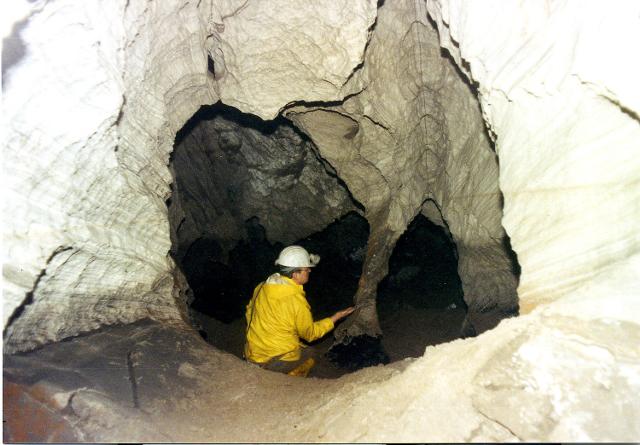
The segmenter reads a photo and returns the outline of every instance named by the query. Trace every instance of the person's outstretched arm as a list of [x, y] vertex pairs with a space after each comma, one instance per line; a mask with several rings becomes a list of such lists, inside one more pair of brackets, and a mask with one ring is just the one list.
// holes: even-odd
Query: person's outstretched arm
[[336, 322], [352, 313], [354, 309], [351, 307], [337, 312], [330, 317], [319, 320], [314, 322], [308, 305], [299, 308], [296, 315], [296, 328], [299, 336], [309, 342], [319, 339], [334, 328]]

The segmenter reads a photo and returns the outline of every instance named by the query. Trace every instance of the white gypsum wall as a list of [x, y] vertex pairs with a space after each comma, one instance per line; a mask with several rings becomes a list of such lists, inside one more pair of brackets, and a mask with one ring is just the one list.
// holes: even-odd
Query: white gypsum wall
[[[640, 63], [633, 54], [633, 43], [639, 38], [638, 23], [639, 5], [635, 2], [619, 2], [604, 11], [602, 3], [568, 1], [542, 5], [533, 2], [520, 5], [495, 1], [470, 4], [458, 1], [428, 2], [430, 13], [438, 23], [442, 43], [479, 87], [479, 96], [486, 121], [496, 136], [496, 148], [500, 162], [500, 186], [504, 195], [504, 224], [523, 270], [518, 291], [522, 309], [526, 312], [539, 305], [559, 299], [579, 290], [596, 291], [592, 283], [606, 281], [611, 290], [601, 298], [623, 297], [638, 286], [638, 254], [640, 250], [640, 161], [640, 128], [638, 121], [640, 94], [636, 81]], [[622, 274], [632, 280], [620, 280], [616, 274]]]
[[[266, 118], [273, 118], [281, 107], [304, 96], [317, 100], [340, 100], [340, 87], [361, 60], [367, 34], [376, 12], [373, 1], [349, 4], [349, 14], [334, 15], [335, 2], [318, 3], [316, 11], [304, 13], [300, 5], [284, 1], [267, 5], [242, 2], [201, 2], [197, 6], [189, 2], [101, 1], [74, 2], [61, 0], [54, 2], [40, 2], [13, 9], [14, 21], [27, 20], [10, 38], [25, 45], [26, 54], [7, 70], [3, 80], [5, 131], [4, 171], [8, 192], [4, 213], [4, 303], [5, 351], [22, 350], [114, 322], [129, 322], [145, 317], [180, 322], [181, 306], [174, 283], [165, 199], [169, 196], [170, 175], [167, 166], [175, 133], [201, 105], [220, 99]], [[207, 70], [207, 49], [213, 54], [217, 72], [215, 77]], [[282, 69], [266, 69], [273, 64]]]
[[[496, 135], [501, 183], [505, 199], [505, 224], [522, 265], [521, 296], [531, 312], [502, 322], [496, 329], [477, 337], [431, 348], [401, 371], [390, 367], [392, 376], [382, 382], [375, 367], [338, 381], [339, 389], [318, 394], [304, 409], [289, 413], [302, 423], [295, 429], [287, 422], [274, 422], [264, 429], [298, 441], [374, 442], [567, 441], [638, 441], [640, 353], [638, 262], [638, 90], [636, 82], [637, 3], [568, 2], [484, 2], [428, 2], [432, 17], [438, 24], [441, 40], [471, 78], [477, 81], [484, 115]], [[24, 329], [8, 329], [10, 347], [27, 347], [114, 320], [117, 313], [126, 322], [146, 314], [151, 302], [140, 301], [173, 267], [167, 259], [166, 210], [158, 203], [167, 197], [166, 170], [155, 171], [146, 164], [161, 166], [170, 151], [172, 134], [197, 108], [197, 102], [178, 107], [179, 87], [170, 95], [150, 81], [177, 82], [185, 76], [170, 74], [187, 59], [196, 80], [184, 83], [184, 90], [205, 102], [215, 100], [220, 81], [211, 87], [193, 87], [206, 82], [206, 55], [197, 47], [163, 53], [151, 42], [178, 31], [169, 24], [179, 21], [189, 28], [192, 5], [163, 12], [159, 3], [130, 1], [125, 15], [123, 1], [117, 14], [113, 3], [55, 1], [36, 3], [44, 8], [22, 29], [28, 53], [4, 75], [5, 136], [4, 173], [9, 196], [5, 198], [4, 271], [5, 323], [22, 303], [29, 303], [14, 323], [25, 317]], [[252, 10], [230, 2], [221, 11], [202, 13], [203, 39], [221, 24], [207, 18], [215, 15], [227, 32], [245, 25], [256, 39], [258, 19], [243, 25], [239, 18]], [[270, 103], [263, 94], [263, 118], [289, 100], [301, 100], [300, 85], [312, 87], [315, 71], [306, 68], [288, 92], [281, 81]], [[151, 300], [173, 320], [178, 317], [167, 288]], [[350, 29], [368, 29], [375, 11], [367, 9], [367, 15], [348, 11], [346, 25], [367, 17]], [[112, 130], [127, 91], [122, 120], [134, 135]], [[107, 286], [110, 270], [126, 292], [118, 293]], [[144, 268], [129, 280], [122, 278], [129, 264]], [[70, 285], [55, 280], [58, 270], [69, 270]], [[252, 70], [226, 64], [233, 78]], [[218, 396], [206, 386], [199, 394], [219, 404]], [[568, 283], [556, 291], [552, 286], [558, 273]], [[119, 74], [125, 62], [117, 58], [124, 52], [130, 78]], [[288, 47], [265, 57], [297, 54]], [[283, 44], [300, 23], [281, 32]], [[126, 165], [114, 152], [119, 137]], [[138, 50], [118, 50], [132, 46], [119, 41], [137, 40]], [[104, 305], [93, 303], [104, 285]], [[165, 77], [150, 71], [170, 66]], [[251, 63], [258, 53], [236, 59]], [[330, 6], [312, 11], [314, 20]], [[158, 31], [151, 34], [135, 17]], [[82, 282], [80, 298], [70, 298]], [[167, 20], [143, 18], [157, 13]], [[128, 209], [140, 209], [135, 216], [127, 216]], [[576, 217], [578, 234], [570, 233]], [[244, 419], [257, 420], [247, 409]], [[243, 45], [232, 50], [246, 55]], [[538, 188], [551, 180], [553, 188]], [[192, 409], [181, 419], [193, 419]], [[597, 246], [584, 254], [579, 248]], [[571, 191], [582, 191], [574, 201]]]
[[122, 142], [118, 127], [125, 89], [123, 74], [126, 62], [122, 49], [126, 32], [122, 19], [126, 2], [88, 3], [61, 2], [33, 4], [23, 27], [13, 38], [20, 39], [26, 48], [24, 56], [8, 69], [3, 86], [6, 140], [4, 170], [8, 192], [4, 214], [4, 301], [5, 351], [31, 348], [49, 340], [61, 338], [105, 324], [148, 317], [179, 319], [175, 305], [169, 304], [172, 290], [171, 264], [164, 252], [168, 247], [160, 218], [162, 201], [130, 183], [133, 175], [119, 164], [117, 151]]

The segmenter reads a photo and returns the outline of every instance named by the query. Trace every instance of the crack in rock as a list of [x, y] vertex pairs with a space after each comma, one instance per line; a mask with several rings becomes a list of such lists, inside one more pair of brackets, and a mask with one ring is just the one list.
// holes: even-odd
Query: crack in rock
[[134, 365], [132, 357], [132, 351], [128, 351], [126, 355], [126, 360], [129, 377], [130, 385], [131, 383], [132, 399], [134, 408], [140, 409], [139, 399], [138, 394], [136, 377], [135, 376]]
[[49, 257], [46, 262], [45, 266], [37, 277], [31, 290], [27, 292], [24, 299], [18, 307], [17, 306], [9, 318], [3, 332], [4, 337], [7, 338], [10, 330], [13, 324], [22, 314], [27, 307], [33, 303], [35, 293], [42, 278], [46, 275], [48, 266], [57, 255], [74, 248], [70, 246], [58, 246]]

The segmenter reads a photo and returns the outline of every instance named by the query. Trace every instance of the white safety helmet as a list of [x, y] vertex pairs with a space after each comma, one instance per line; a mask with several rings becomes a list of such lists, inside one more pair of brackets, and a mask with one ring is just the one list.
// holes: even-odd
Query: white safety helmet
[[315, 254], [310, 254], [302, 246], [293, 245], [287, 247], [282, 250], [275, 262], [276, 265], [295, 268], [314, 267], [320, 262], [320, 256]]

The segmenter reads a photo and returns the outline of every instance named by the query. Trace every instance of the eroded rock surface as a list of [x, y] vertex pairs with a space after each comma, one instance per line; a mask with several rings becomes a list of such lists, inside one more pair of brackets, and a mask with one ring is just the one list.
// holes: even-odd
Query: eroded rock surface
[[[504, 223], [523, 271], [518, 291], [524, 316], [503, 321], [498, 327], [477, 337], [428, 349], [420, 360], [364, 370], [328, 385], [261, 374], [228, 355], [206, 355], [206, 363], [186, 365], [166, 355], [177, 381], [199, 375], [175, 404], [158, 401], [149, 417], [134, 414], [131, 400], [112, 403], [94, 391], [70, 402], [75, 412], [93, 419], [85, 437], [126, 441], [163, 441], [154, 434], [190, 441], [535, 441], [639, 441], [638, 321], [640, 317], [640, 198], [638, 153], [640, 97], [637, 81], [638, 2], [579, 2], [427, 1], [426, 6], [438, 29], [440, 43], [477, 88], [483, 117], [495, 142], [499, 165], [489, 149], [469, 164], [482, 122], [458, 101], [396, 102], [406, 88], [415, 100], [428, 84], [443, 89], [467, 88], [446, 68], [419, 71], [438, 49], [419, 37], [428, 32], [426, 12], [405, 12], [423, 3], [384, 2], [375, 30], [376, 5], [372, 2], [279, 2], [270, 12], [260, 10], [268, 2], [153, 2], [137, 0], [111, 2], [58, 0], [30, 3], [6, 11], [24, 24], [13, 29], [25, 52], [3, 71], [5, 212], [3, 281], [5, 353], [31, 348], [106, 324], [132, 321], [147, 317], [176, 322], [184, 312], [174, 286], [185, 289], [180, 275], [173, 277], [167, 211], [170, 175], [167, 165], [176, 132], [202, 104], [223, 101], [266, 118], [295, 101], [344, 101], [341, 106], [288, 107], [311, 118], [306, 130], [335, 169], [364, 207], [386, 211], [369, 215], [384, 249], [418, 210], [441, 218], [467, 255], [460, 272], [463, 283], [500, 284], [508, 263], [493, 246], [503, 245], [500, 220], [496, 175], [504, 196]], [[436, 140], [423, 139], [423, 131], [391, 133], [401, 119], [425, 126]], [[111, 423], [98, 422], [107, 411], [128, 419], [126, 440]], [[447, 154], [436, 151], [442, 136], [465, 130], [467, 136], [449, 137]], [[430, 177], [434, 165], [460, 169], [440, 176]], [[420, 157], [407, 157], [406, 146], [428, 147]], [[120, 354], [115, 376], [127, 382]], [[73, 382], [65, 390], [87, 384], [72, 370]], [[494, 291], [472, 286], [479, 299]], [[398, 82], [406, 71], [416, 73], [411, 82]], [[386, 51], [375, 49], [382, 37], [390, 43]], [[194, 405], [208, 415], [193, 418]], [[295, 394], [276, 403], [273, 395]], [[371, 269], [383, 274], [384, 260]], [[454, 84], [431, 82], [431, 75]], [[62, 433], [44, 438], [69, 439]], [[415, 168], [428, 160], [425, 172]], [[531, 407], [523, 413], [519, 400]], [[261, 82], [265, 71], [271, 84]]]
[[[458, 247], [459, 259], [458, 271], [462, 281], [466, 301], [472, 313], [490, 311], [517, 312], [516, 277], [510, 265], [508, 252], [501, 240], [506, 236], [500, 223], [501, 210], [497, 160], [487, 137], [476, 99], [450, 61], [441, 52], [436, 31], [428, 20], [426, 9], [421, 3], [395, 2], [380, 6], [375, 27], [367, 48], [363, 65], [350, 80], [358, 93], [347, 98], [343, 104], [332, 106], [298, 106], [287, 111], [287, 115], [307, 133], [348, 186], [354, 197], [364, 205], [371, 229], [366, 257], [359, 289], [354, 299], [359, 309], [355, 316], [341, 329], [339, 336], [380, 335], [375, 306], [376, 288], [386, 274], [388, 261], [396, 241], [414, 217], [424, 208], [428, 217], [436, 202], [436, 221], [444, 221]], [[479, 332], [488, 326], [478, 326]]]
[[[447, 442], [564, 441], [568, 438], [584, 441], [634, 441], [640, 434], [634, 415], [640, 408], [637, 398], [640, 355], [635, 346], [640, 338], [637, 324], [611, 321], [588, 322], [541, 312], [503, 322], [495, 329], [477, 338], [428, 348], [421, 359], [409, 359], [389, 365], [365, 369], [336, 380], [302, 379], [265, 371], [213, 349], [192, 332], [178, 330], [145, 320], [128, 326], [115, 327], [16, 356], [5, 356], [4, 386], [20, 397], [5, 398], [5, 441], [22, 441], [21, 414], [42, 406], [41, 419], [54, 428], [50, 437], [105, 442], [221, 442]], [[41, 441], [37, 427], [30, 431], [32, 440]]]
[[254, 216], [265, 229], [267, 239], [289, 244], [323, 228], [355, 207], [348, 192], [326, 165], [321, 162], [311, 143], [285, 121], [267, 122], [221, 107], [203, 113], [203, 119], [177, 144], [172, 157], [172, 168], [175, 179], [169, 210], [175, 255], [180, 260], [191, 244], [199, 238], [213, 238], [220, 244], [222, 249], [219, 255], [223, 258], [236, 243], [248, 236], [245, 232], [245, 222]]
[[[28, 428], [23, 430], [29, 419], [22, 416], [37, 407], [43, 406], [42, 418], [45, 424], [65, 426], [53, 429], [59, 436], [52, 436], [51, 440], [84, 441], [168, 441], [172, 438], [154, 426], [148, 408], [159, 401], [180, 398], [182, 393], [188, 391], [193, 376], [188, 372], [203, 361], [195, 355], [200, 341], [192, 332], [167, 329], [147, 320], [126, 326], [109, 329], [102, 332], [60, 343], [33, 353], [4, 357], [4, 383], [10, 385], [16, 394], [23, 394], [22, 398], [13, 398], [3, 406], [8, 424], [4, 434], [4, 441], [42, 441], [51, 431], [41, 434]], [[36, 394], [35, 400], [24, 398], [28, 394]]]
[[[177, 330], [146, 319], [130, 325], [106, 328], [98, 332], [45, 347], [33, 352], [5, 357], [3, 381], [5, 388], [10, 388], [12, 395], [3, 406], [7, 425], [4, 431], [4, 440], [10, 442], [26, 440], [41, 441], [47, 437], [72, 441], [107, 442], [262, 442], [301, 441], [310, 401], [319, 399], [323, 392], [341, 391], [346, 382], [297, 378], [262, 370], [231, 355], [219, 352], [209, 346], [193, 331]], [[35, 411], [41, 408], [39, 418], [46, 425], [58, 427], [53, 431], [44, 431], [38, 426], [30, 428], [24, 424], [32, 420], [24, 415]], [[396, 373], [395, 369], [389, 368], [380, 373], [370, 373], [367, 380], [378, 381]], [[356, 389], [357, 385], [352, 382], [346, 388]]]
[[[542, 7], [531, 4], [505, 7], [500, 1], [471, 6], [462, 1], [428, 2], [430, 14], [438, 24], [442, 44], [478, 87], [479, 96], [486, 121], [496, 136], [496, 150], [500, 158], [500, 183], [504, 198], [504, 224], [523, 270], [518, 290], [521, 304], [525, 311], [568, 295], [588, 281], [606, 279], [601, 273], [607, 268], [611, 277], [640, 251], [638, 167], [637, 157], [640, 131], [637, 111], [640, 107], [640, 90], [626, 77], [640, 69], [638, 59], [625, 57], [626, 42], [636, 40], [639, 28], [627, 25], [639, 12], [637, 4], [627, 1], [605, 11], [595, 1], [587, 6], [568, 1]], [[627, 285], [610, 280], [608, 285], [613, 289]], [[523, 33], [515, 40], [510, 33], [515, 28]], [[487, 37], [485, 29], [495, 30], [491, 38]]]
[[[75, 2], [63, 0], [52, 3], [25, 4], [6, 12], [17, 21], [26, 20], [15, 32], [27, 55], [8, 68], [3, 85], [6, 145], [3, 166], [8, 190], [4, 214], [4, 247], [7, 254], [3, 267], [3, 292], [5, 351], [24, 350], [104, 325], [150, 317], [179, 325], [186, 317], [183, 279], [173, 274], [174, 264], [168, 254], [170, 243], [166, 201], [170, 194], [171, 175], [167, 167], [176, 132], [204, 104], [211, 104], [220, 99], [266, 118], [273, 118], [279, 108], [304, 96], [316, 100], [337, 100], [337, 86], [345, 82], [359, 62], [376, 12], [375, 2], [317, 3], [311, 15], [298, 5], [283, 1], [280, 5], [241, 1], [221, 2], [178, 2], [118, 1], [107, 5], [100, 1]], [[207, 66], [210, 53], [216, 67], [211, 74]]]

